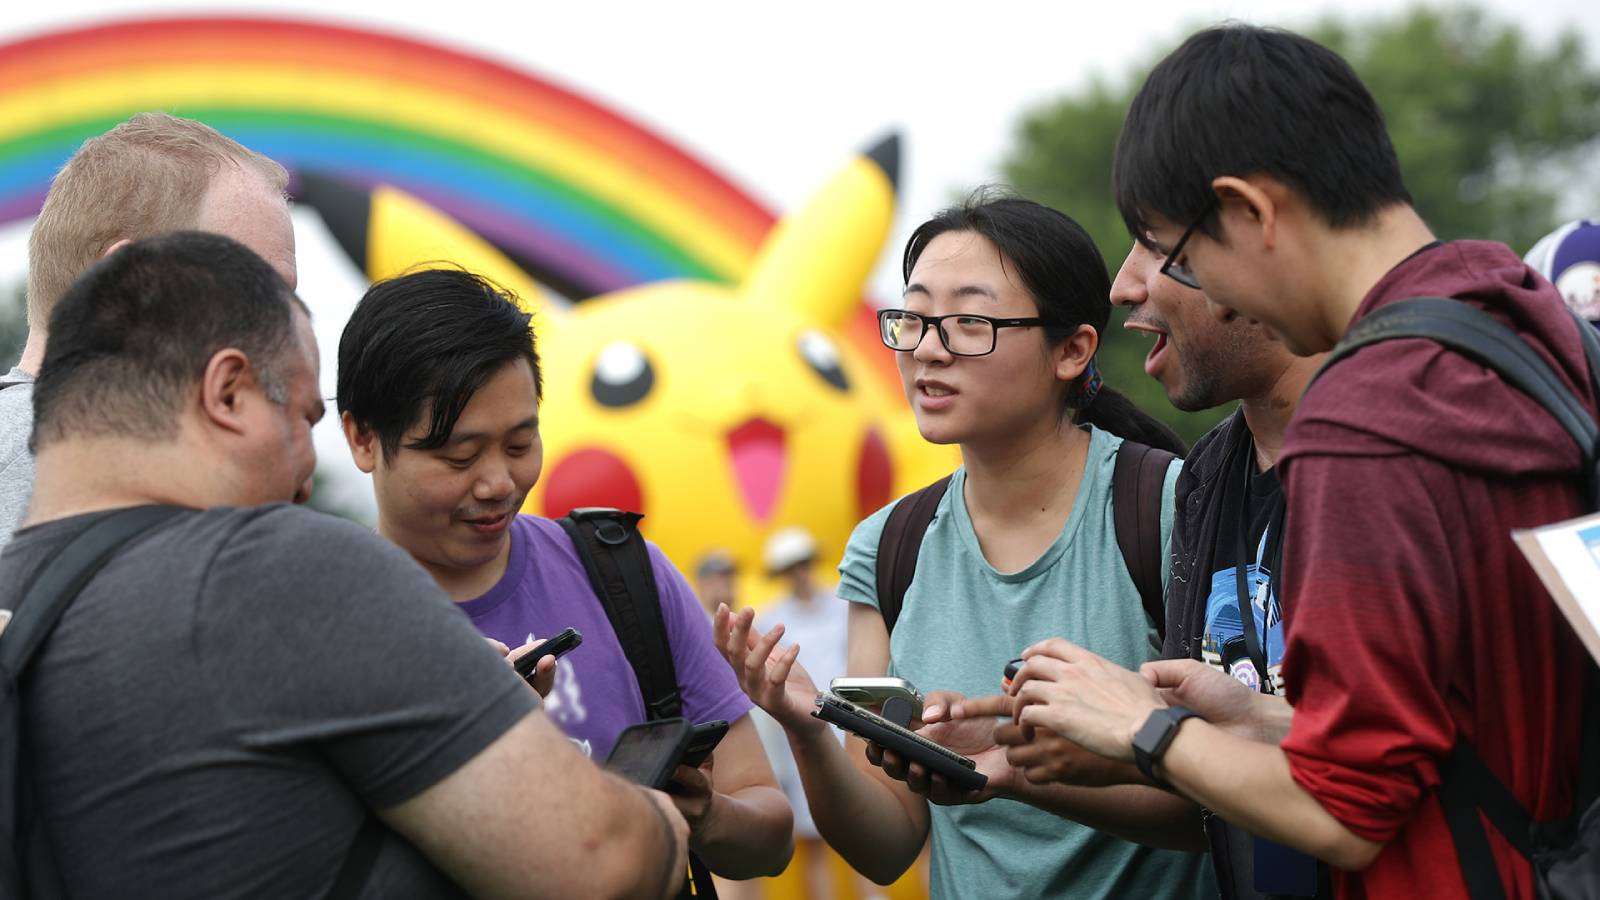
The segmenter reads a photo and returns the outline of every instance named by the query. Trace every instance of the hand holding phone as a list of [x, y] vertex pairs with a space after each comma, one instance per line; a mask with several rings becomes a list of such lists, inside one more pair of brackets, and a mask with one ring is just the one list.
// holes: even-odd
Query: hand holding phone
[[547, 656], [559, 657], [581, 645], [583, 638], [581, 632], [574, 628], [567, 628], [553, 637], [543, 642], [514, 661], [513, 666], [518, 675], [532, 686], [535, 676], [538, 662]]
[[1005, 666], [1003, 674], [1003, 686], [1009, 688], [1025, 662], [1025, 658], [1018, 658], [1012, 660]]
[[828, 693], [818, 694], [813, 715], [896, 753], [909, 761], [919, 763], [931, 772], [938, 774], [959, 790], [970, 792], [983, 789], [987, 784], [987, 776], [977, 771], [974, 761], [854, 704]]
[[688, 721], [680, 717], [653, 721], [631, 726], [620, 734], [604, 765], [605, 769], [636, 783], [657, 790], [665, 790], [692, 737], [692, 729]]
[[840, 699], [870, 710], [882, 711], [885, 704], [892, 700], [902, 700], [906, 705], [902, 710], [909, 710], [909, 721], [920, 721], [924, 702], [923, 696], [912, 683], [903, 678], [883, 676], [878, 677], [840, 676], [830, 683], [829, 692]]

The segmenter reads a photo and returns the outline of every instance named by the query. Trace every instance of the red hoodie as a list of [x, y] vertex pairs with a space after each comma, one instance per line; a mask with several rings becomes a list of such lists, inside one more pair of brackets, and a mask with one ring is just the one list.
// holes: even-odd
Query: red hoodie
[[[1287, 434], [1279, 468], [1288, 500], [1284, 550], [1285, 688], [1296, 715], [1284, 748], [1295, 780], [1352, 833], [1386, 846], [1365, 872], [1335, 875], [1340, 898], [1468, 897], [1437, 797], [1442, 762], [1459, 739], [1467, 740], [1540, 822], [1569, 814], [1577, 769], [1585, 652], [1509, 536], [1512, 529], [1556, 522], [1585, 513], [1576, 485], [1579, 449], [1544, 408], [1482, 367], [1429, 341], [1411, 339], [1374, 344], [1335, 366], [1306, 392]], [[1354, 315], [1356, 322], [1381, 306], [1416, 295], [1455, 297], [1487, 311], [1519, 332], [1591, 407], [1595, 404], [1576, 325], [1555, 290], [1500, 243], [1456, 242], [1420, 251], [1378, 281]], [[1535, 897], [1530, 868], [1491, 826], [1486, 825], [1510, 899]]]

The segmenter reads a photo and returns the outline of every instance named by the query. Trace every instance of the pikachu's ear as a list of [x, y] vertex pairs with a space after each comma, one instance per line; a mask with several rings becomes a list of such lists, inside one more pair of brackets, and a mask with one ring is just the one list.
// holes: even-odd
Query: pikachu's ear
[[399, 275], [411, 269], [436, 263], [454, 265], [489, 278], [516, 294], [522, 307], [529, 312], [553, 313], [560, 309], [531, 277], [496, 248], [450, 216], [398, 188], [382, 184], [369, 191], [326, 176], [301, 171], [296, 201], [316, 209], [350, 259], [374, 281]]
[[806, 320], [836, 326], [844, 324], [856, 308], [864, 284], [889, 233], [895, 209], [900, 150], [899, 135], [891, 134], [851, 161], [828, 182], [802, 208], [784, 217], [768, 236], [743, 286], [744, 295], [755, 302], [777, 302], [789, 308]]

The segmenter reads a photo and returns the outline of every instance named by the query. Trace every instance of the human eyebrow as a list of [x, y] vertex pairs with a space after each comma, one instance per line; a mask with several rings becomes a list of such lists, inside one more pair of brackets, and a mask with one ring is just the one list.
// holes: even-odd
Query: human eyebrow
[[958, 288], [954, 293], [956, 297], [971, 296], [979, 296], [986, 297], [993, 300], [998, 300], [998, 294], [993, 290], [985, 286], [979, 285], [965, 285]]

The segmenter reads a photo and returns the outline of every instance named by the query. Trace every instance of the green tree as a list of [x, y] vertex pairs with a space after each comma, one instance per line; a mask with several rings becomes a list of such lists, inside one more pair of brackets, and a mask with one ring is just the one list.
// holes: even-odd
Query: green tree
[[27, 334], [25, 285], [20, 282], [16, 286], [0, 289], [0, 376], [20, 358]]
[[[1407, 183], [1419, 210], [1443, 239], [1478, 237], [1502, 241], [1523, 252], [1567, 215], [1600, 211], [1600, 70], [1589, 59], [1579, 34], [1568, 31], [1546, 47], [1531, 43], [1520, 27], [1469, 6], [1416, 10], [1361, 20], [1326, 18], [1306, 32], [1347, 58], [1383, 107]], [[1090, 232], [1114, 271], [1131, 242], [1111, 197], [1111, 164], [1116, 138], [1134, 92], [1165, 48], [1118, 83], [1096, 78], [1088, 87], [1040, 105], [1024, 114], [1001, 170], [1005, 180], [1024, 194], [1071, 213]], [[1119, 312], [1105, 340], [1102, 362], [1108, 380], [1192, 441], [1231, 410], [1187, 414], [1171, 409], [1158, 385], [1142, 373], [1142, 362], [1150, 341], [1121, 331]]]

